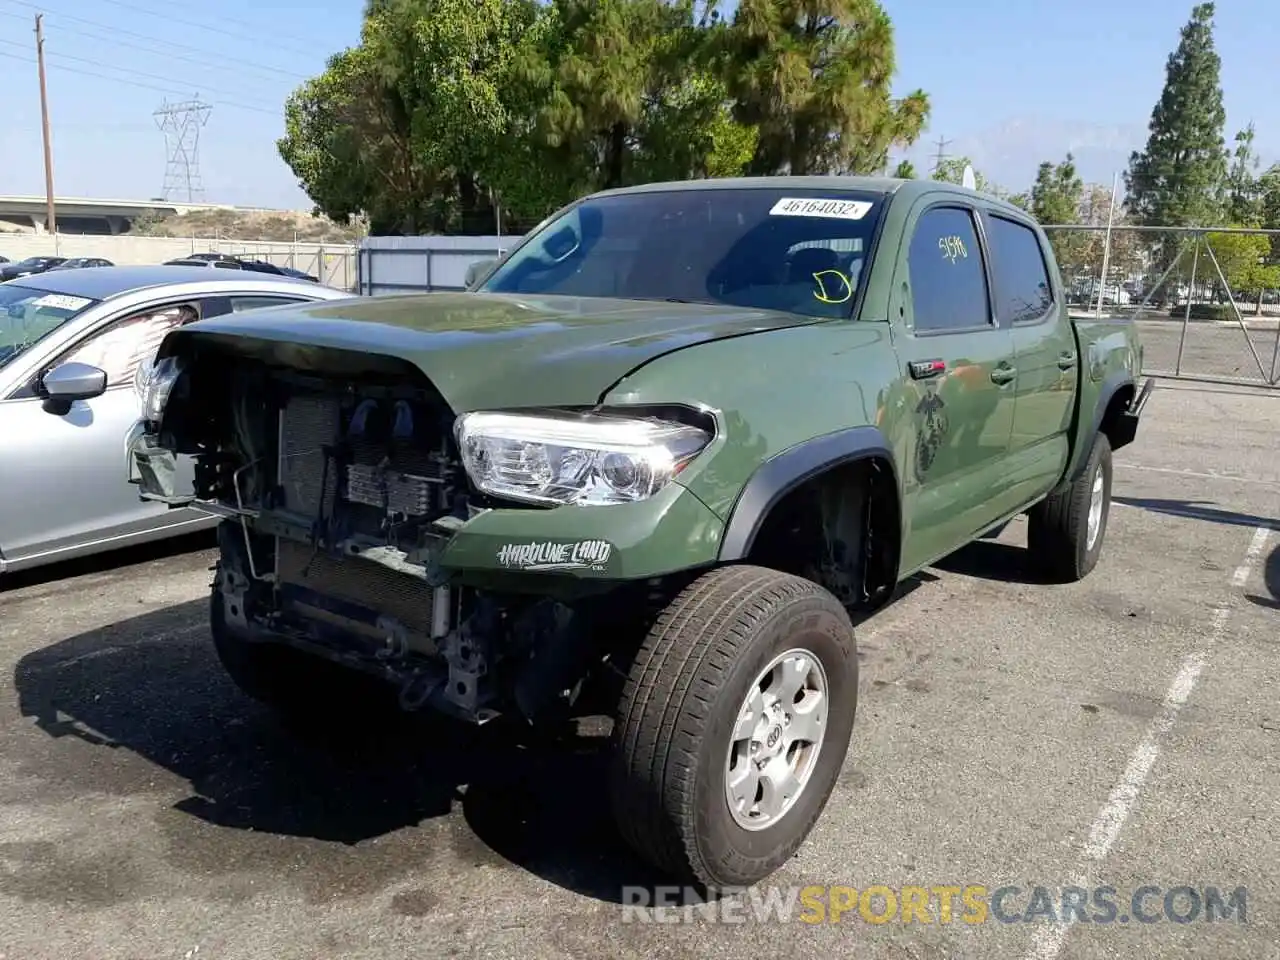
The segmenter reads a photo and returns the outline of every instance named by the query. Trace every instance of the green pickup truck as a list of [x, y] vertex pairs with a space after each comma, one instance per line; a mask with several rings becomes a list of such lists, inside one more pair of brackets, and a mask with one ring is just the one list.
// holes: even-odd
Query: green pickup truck
[[[1029, 515], [1027, 560], [1054, 581], [1080, 579], [1096, 566], [1107, 526], [1114, 450], [1133, 441], [1150, 384], [1139, 386], [1142, 352], [1131, 322], [1070, 319], [1059, 271], [1042, 229], [1016, 206], [939, 182], [840, 177], [782, 177], [653, 184], [589, 195], [555, 214], [477, 275], [467, 292], [366, 298], [265, 309], [197, 322], [168, 335], [145, 379], [143, 416], [128, 438], [129, 475], [144, 498], [201, 507], [223, 517], [210, 627], [220, 662], [242, 690], [280, 710], [303, 715], [349, 714], [370, 686], [401, 706], [483, 723], [498, 716], [551, 730], [580, 715], [612, 716], [612, 796], [620, 832], [651, 863], [702, 889], [755, 884], [797, 851], [825, 807], [848, 751], [860, 682], [853, 619], [887, 602], [904, 579], [1021, 514]], [[177, 457], [194, 458], [194, 489], [174, 489]]]

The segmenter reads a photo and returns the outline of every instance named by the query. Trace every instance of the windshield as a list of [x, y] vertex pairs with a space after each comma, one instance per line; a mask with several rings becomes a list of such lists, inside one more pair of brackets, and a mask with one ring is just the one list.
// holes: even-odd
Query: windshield
[[88, 298], [53, 293], [40, 289], [8, 282], [0, 285], [0, 369], [41, 339], [97, 302]]
[[780, 187], [775, 189], [699, 188], [608, 196], [586, 200], [545, 225], [502, 264], [480, 288], [480, 292], [549, 294], [716, 303], [836, 318], [850, 316], [863, 265], [885, 198], [877, 193]]

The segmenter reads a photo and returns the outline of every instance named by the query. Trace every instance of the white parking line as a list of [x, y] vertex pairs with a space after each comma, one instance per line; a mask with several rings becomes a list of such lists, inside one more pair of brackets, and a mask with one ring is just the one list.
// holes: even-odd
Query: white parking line
[[[1124, 772], [1091, 826], [1089, 836], [1083, 847], [1072, 884], [1087, 889], [1093, 885], [1088, 876], [1092, 869], [1105, 858], [1136, 804], [1146, 779], [1159, 756], [1162, 739], [1172, 727], [1180, 711], [1192, 693], [1214, 647], [1222, 635], [1230, 614], [1231, 602], [1231, 597], [1215, 608], [1209, 629], [1201, 646], [1186, 656], [1166, 692], [1160, 711], [1131, 755]], [[1069, 920], [1040, 928], [1034, 937], [1026, 960], [1054, 960], [1063, 947], [1073, 921]], [[1241, 563], [1231, 576], [1232, 587], [1241, 587], [1245, 585], [1266, 544], [1270, 531], [1269, 527], [1257, 527]]]
[[1137, 463], [1117, 462], [1114, 467], [1120, 469], [1167, 474], [1199, 479], [1226, 481], [1269, 486], [1280, 486], [1280, 481], [1254, 478], [1231, 474], [1152, 466]]

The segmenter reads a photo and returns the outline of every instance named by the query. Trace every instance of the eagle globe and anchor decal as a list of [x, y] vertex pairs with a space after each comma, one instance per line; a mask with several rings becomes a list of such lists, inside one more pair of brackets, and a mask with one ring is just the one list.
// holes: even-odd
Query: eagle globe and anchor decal
[[937, 390], [928, 386], [913, 411], [920, 420], [916, 437], [915, 458], [915, 472], [918, 481], [923, 482], [934, 463], [938, 453], [946, 438], [950, 426], [944, 403]]

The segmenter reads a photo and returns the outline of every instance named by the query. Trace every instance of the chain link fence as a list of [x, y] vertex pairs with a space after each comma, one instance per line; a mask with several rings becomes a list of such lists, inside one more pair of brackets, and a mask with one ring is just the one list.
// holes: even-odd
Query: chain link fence
[[356, 248], [354, 244], [339, 243], [230, 240], [224, 238], [139, 236], [129, 233], [117, 235], [101, 235], [0, 233], [0, 256], [15, 261], [34, 256], [88, 257], [103, 258], [117, 265], [158, 264], [200, 253], [218, 253], [251, 260], [261, 260], [310, 275], [327, 285], [354, 292], [357, 280]]
[[1280, 382], [1280, 230], [1071, 225], [1052, 225], [1044, 227], [1057, 254], [1071, 312], [1081, 315], [1128, 317], [1139, 325], [1144, 346], [1144, 372], [1157, 376], [1274, 386]]

